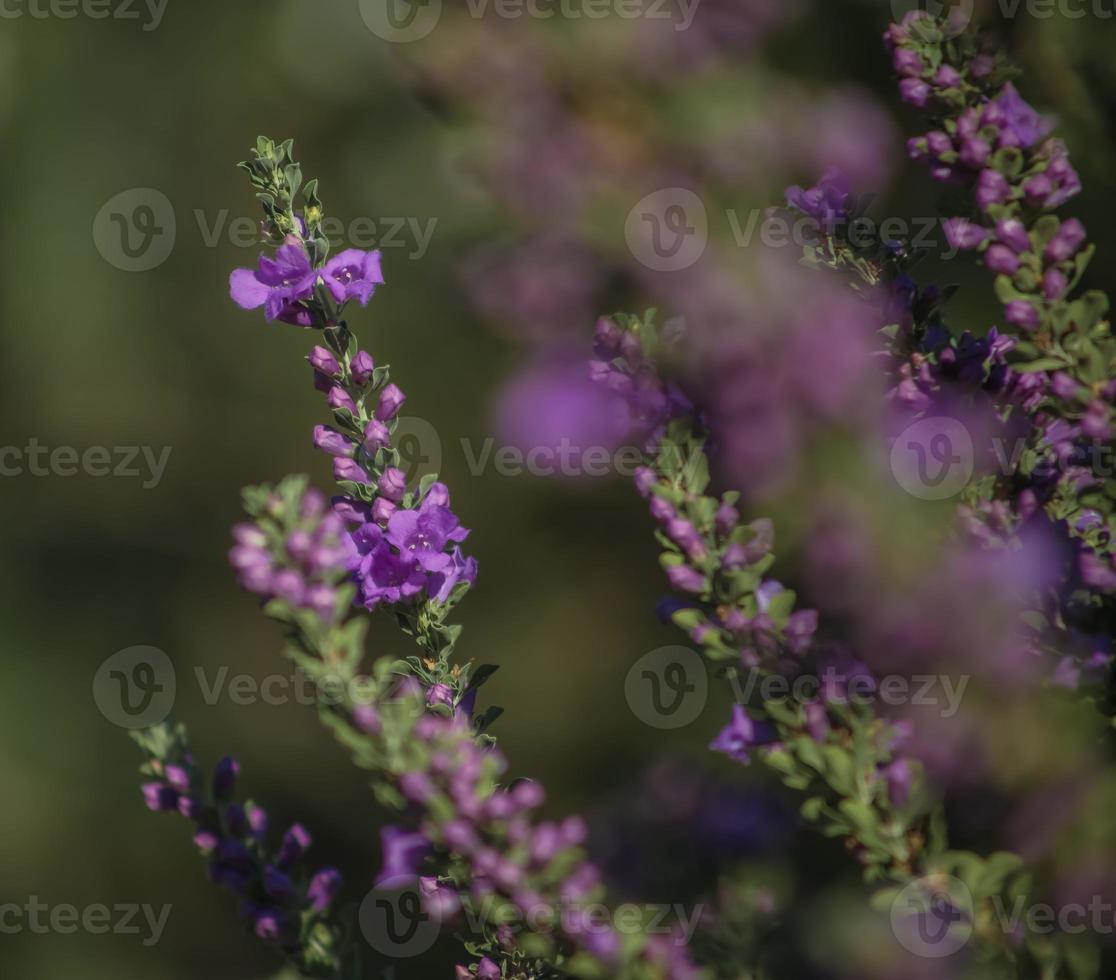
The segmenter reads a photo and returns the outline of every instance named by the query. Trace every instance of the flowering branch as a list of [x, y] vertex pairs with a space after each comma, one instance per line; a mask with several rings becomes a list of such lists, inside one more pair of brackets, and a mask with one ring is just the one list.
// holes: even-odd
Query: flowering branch
[[[651, 314], [643, 319], [622, 315], [598, 323], [591, 375], [625, 401], [645, 443], [645, 463], [634, 479], [659, 527], [655, 536], [664, 549], [661, 562], [673, 589], [686, 597], [665, 601], [670, 619], [698, 645], [717, 674], [739, 691], [761, 692], [734, 706], [732, 720], [710, 747], [744, 764], [756, 758], [778, 773], [786, 786], [805, 795], [800, 813], [825, 836], [840, 837], [865, 869], [866, 880], [886, 885], [872, 901], [885, 909], [910, 885], [927, 892], [927, 901], [944, 903], [975, 930], [981, 958], [1016, 965], [1031, 956], [1051, 978], [1074, 975], [1090, 960], [1092, 946], [1053, 942], [1028, 934], [1024, 948], [995, 927], [991, 904], [1028, 885], [1019, 856], [1001, 851], [986, 857], [949, 849], [945, 820], [923, 779], [921, 763], [904, 753], [909, 726], [879, 718], [866, 704], [850, 702], [846, 687], [826, 678], [826, 666], [838, 668], [828, 676], [873, 683], [868, 668], [840, 649], [827, 649], [815, 640], [819, 620], [812, 610], [795, 610], [796, 594], [766, 576], [773, 563], [774, 526], [767, 519], [742, 525], [735, 492], [711, 497], [707, 440], [699, 417], [682, 394], [658, 375], [655, 365], [659, 339]], [[747, 673], [788, 678], [815, 676], [821, 701], [763, 700], [763, 685], [739, 683]], [[960, 893], [950, 887], [951, 878], [965, 884]]]

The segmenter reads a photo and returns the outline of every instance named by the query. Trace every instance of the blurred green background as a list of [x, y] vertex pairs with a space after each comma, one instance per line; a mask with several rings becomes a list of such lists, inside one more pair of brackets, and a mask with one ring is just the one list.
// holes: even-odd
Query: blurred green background
[[[462, 655], [503, 665], [487, 693], [508, 709], [497, 730], [516, 771], [547, 783], [554, 813], [597, 808], [620, 799], [655, 759], [670, 753], [700, 753], [722, 723], [718, 705], [680, 732], [656, 731], [638, 721], [624, 699], [624, 676], [639, 655], [677, 639], [650, 614], [661, 585], [648, 521], [622, 481], [573, 486], [531, 477], [471, 476], [459, 442], [479, 446], [491, 432], [492, 397], [522, 358], [519, 345], [469, 312], [458, 272], [462, 255], [500, 222], [482, 194], [462, 194], [445, 150], [446, 128], [428, 103], [413, 95], [398, 52], [368, 30], [354, 1], [248, 0], [224, 4], [170, 1], [156, 30], [130, 20], [20, 16], [0, 18], [0, 153], [5, 219], [0, 230], [0, 445], [171, 447], [166, 473], [154, 489], [133, 478], [4, 476], [0, 600], [5, 631], [0, 667], [0, 903], [173, 905], [166, 932], [154, 947], [121, 935], [0, 935], [0, 975], [21, 980], [270, 977], [279, 964], [236, 923], [231, 900], [208, 883], [183, 821], [147, 813], [139, 797], [135, 746], [95, 706], [90, 689], [97, 667], [116, 650], [147, 643], [168, 652], [179, 677], [175, 715], [187, 723], [204, 764], [229, 751], [242, 761], [245, 790], [274, 809], [276, 821], [299, 819], [314, 831], [316, 859], [343, 866], [353, 902], [377, 869], [379, 814], [360, 776], [304, 706], [205, 704], [194, 668], [262, 676], [288, 669], [279, 659], [280, 636], [236, 587], [225, 559], [242, 485], [309, 471], [325, 486], [329, 467], [310, 447], [309, 432], [323, 414], [304, 362], [309, 335], [236, 310], [226, 296], [229, 269], [254, 263], [258, 249], [205, 240], [215, 222], [257, 215], [245, 178], [234, 168], [260, 133], [294, 139], [307, 176], [319, 176], [328, 214], [438, 222], [423, 260], [407, 259], [408, 248], [384, 249], [385, 286], [352, 325], [379, 362], [391, 362], [414, 413], [431, 422], [442, 440], [443, 468], [482, 570], [478, 586], [462, 609]], [[1057, 20], [1014, 28], [1036, 102], [1060, 112], [1087, 189], [1078, 205], [1101, 249], [1096, 278], [1115, 268], [1114, 201], [1112, 22]], [[856, 80], [897, 111], [878, 37], [890, 14], [886, 3], [823, 0], [771, 38], [767, 62], [812, 88]], [[93, 219], [109, 199], [130, 188], [156, 188], [173, 204], [177, 228], [173, 252], [157, 269], [127, 273], [109, 263], [93, 244]], [[914, 168], [902, 172], [888, 200], [892, 213], [928, 213], [933, 190]], [[839, 848], [810, 844], [802, 865], [841, 868]], [[974, 287], [959, 308], [980, 317], [992, 309], [988, 292]], [[382, 624], [374, 639], [383, 651], [408, 652], [405, 639]], [[773, 201], [770, 187], [750, 191], [755, 207]], [[433, 975], [414, 964], [399, 976]]]

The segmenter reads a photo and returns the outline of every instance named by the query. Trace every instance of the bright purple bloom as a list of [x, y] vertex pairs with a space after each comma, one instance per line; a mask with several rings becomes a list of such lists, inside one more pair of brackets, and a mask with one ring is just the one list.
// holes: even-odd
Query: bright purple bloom
[[387, 540], [403, 554], [427, 571], [435, 572], [444, 570], [450, 563], [450, 556], [444, 553], [448, 544], [464, 541], [469, 532], [461, 527], [458, 519], [449, 508], [424, 500], [419, 509], [397, 510], [388, 521]]
[[439, 603], [446, 603], [456, 586], [463, 581], [471, 585], [475, 583], [478, 565], [476, 559], [472, 557], [464, 557], [460, 549], [455, 547], [450, 556], [450, 561], [447, 567], [431, 575], [428, 587], [432, 599]]
[[316, 273], [304, 248], [300, 243], [288, 242], [278, 249], [274, 258], [261, 256], [257, 270], [242, 268], [233, 271], [230, 278], [230, 293], [233, 300], [243, 309], [265, 308], [265, 315], [269, 321], [280, 320], [308, 327], [311, 322], [309, 314], [299, 303], [313, 294]]
[[352, 249], [343, 252], [327, 262], [321, 271], [322, 278], [336, 302], [343, 303], [356, 298], [362, 306], [366, 305], [373, 294], [376, 286], [384, 282], [381, 270], [381, 253], [377, 250], [369, 252]]
[[[423, 570], [410, 558], [405, 558], [396, 553], [389, 543], [383, 540], [365, 553], [360, 542], [354, 537], [363, 556], [360, 561], [358, 578], [362, 601], [366, 608], [372, 609], [382, 602], [394, 604], [413, 597], [424, 590], [427, 577]], [[364, 527], [379, 530], [378, 525], [371, 524]]]

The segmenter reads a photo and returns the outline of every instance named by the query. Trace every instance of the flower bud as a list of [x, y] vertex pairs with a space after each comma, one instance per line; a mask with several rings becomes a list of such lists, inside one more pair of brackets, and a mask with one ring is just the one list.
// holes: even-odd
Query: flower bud
[[330, 407], [335, 410], [345, 409], [355, 416], [359, 414], [355, 404], [347, 392], [341, 386], [335, 385], [329, 389], [327, 397], [327, 402]]
[[1031, 241], [1024, 224], [1019, 219], [1005, 219], [998, 222], [996, 226], [996, 235], [999, 240], [1017, 254], [1023, 254], [1031, 251]]
[[1005, 308], [1005, 318], [1007, 322], [1026, 330], [1035, 330], [1041, 325], [1041, 316], [1038, 310], [1030, 303], [1023, 301], [1011, 301]]
[[407, 398], [402, 391], [396, 384], [392, 383], [387, 385], [381, 393], [375, 414], [376, 418], [382, 422], [386, 422], [394, 418]]
[[372, 508], [372, 519], [376, 523], [385, 525], [397, 508], [396, 504], [383, 497], [379, 497], [374, 502]]
[[364, 441], [366, 449], [373, 454], [390, 445], [390, 433], [384, 423], [374, 417], [369, 421], [364, 430]]
[[1045, 272], [1043, 279], [1043, 296], [1050, 301], [1063, 298], [1068, 291], [1069, 283], [1066, 275], [1057, 268], [1052, 267]]
[[362, 386], [368, 383], [372, 376], [375, 366], [373, 359], [366, 351], [360, 351], [353, 358], [350, 364], [350, 369], [353, 381], [358, 385]]
[[985, 258], [987, 267], [996, 274], [1012, 276], [1019, 270], [1020, 262], [1015, 252], [1005, 245], [999, 244], [993, 244], [987, 251]]
[[313, 443], [316, 448], [332, 456], [351, 456], [355, 448], [355, 443], [330, 426], [319, 425], [314, 428]]
[[353, 460], [344, 457], [334, 459], [334, 476], [337, 481], [350, 481], [366, 485], [371, 484], [371, 479], [363, 467], [358, 464]]
[[342, 875], [336, 868], [325, 868], [316, 873], [310, 883], [307, 890], [307, 896], [314, 911], [320, 913], [327, 911], [340, 890], [343, 883]]
[[393, 467], [388, 467], [382, 474], [378, 483], [378, 490], [382, 496], [395, 503], [400, 503], [406, 490], [406, 474], [400, 469]]
[[331, 352], [320, 346], [314, 346], [307, 358], [308, 362], [319, 372], [331, 378], [337, 378], [341, 373], [341, 369], [337, 360]]
[[225, 756], [217, 764], [214, 770], [213, 781], [213, 791], [215, 799], [222, 800], [230, 796], [234, 788], [240, 772], [240, 768], [236, 759], [230, 756]]

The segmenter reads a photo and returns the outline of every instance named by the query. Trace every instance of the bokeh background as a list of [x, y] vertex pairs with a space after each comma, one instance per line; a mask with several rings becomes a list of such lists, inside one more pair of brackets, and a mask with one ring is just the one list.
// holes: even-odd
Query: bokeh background
[[[648, 519], [623, 480], [562, 481], [470, 471], [467, 454], [500, 434], [499, 395], [542, 350], [588, 342], [595, 312], [647, 302], [651, 290], [626, 253], [623, 216], [643, 193], [616, 175], [699, 173], [717, 207], [766, 208], [790, 182], [811, 182], [834, 153], [855, 168], [886, 214], [932, 215], [934, 190], [902, 152], [914, 121], [897, 104], [879, 39], [892, 5], [864, 0], [707, 0], [690, 34], [641, 35], [633, 22], [509, 23], [482, 39], [457, 9], [427, 39], [392, 45], [369, 28], [371, 5], [343, 0], [245, 0], [223, 5], [169, 1], [157, 25], [139, 4], [140, 20], [6, 14], [0, 21], [0, 155], [5, 219], [0, 229], [0, 445], [170, 447], [166, 472], [154, 488], [135, 477], [2, 476], [0, 715], [0, 903], [172, 905], [168, 927], [154, 946], [128, 935], [0, 934], [0, 975], [26, 980], [273, 977], [280, 965], [236, 923], [230, 898], [211, 887], [182, 822], [147, 813], [138, 794], [138, 751], [91, 697], [95, 671], [115, 651], [146, 643], [168, 652], [178, 672], [176, 711], [207, 764], [228, 751], [240, 757], [249, 793], [315, 833], [315, 857], [346, 870], [346, 900], [357, 902], [377, 869], [380, 814], [360, 776], [303, 705], [207, 703], [195, 675], [284, 673], [278, 634], [236, 587], [225, 559], [242, 485], [307, 471], [326, 486], [329, 468], [309, 444], [323, 410], [303, 362], [309, 335], [238, 311], [227, 299], [227, 274], [259, 253], [211, 230], [257, 214], [244, 175], [234, 169], [260, 134], [294, 139], [307, 176], [318, 176], [329, 215], [435, 222], [428, 250], [418, 259], [413, 236], [383, 250], [387, 284], [352, 326], [409, 392], [408, 411], [431, 425], [482, 576], [462, 611], [461, 655], [503, 665], [486, 692], [508, 710], [496, 729], [516, 771], [545, 781], [552, 812], [586, 811], [621, 895], [695, 903], [732, 861], [782, 909], [774, 926], [795, 949], [784, 976], [869, 975], [865, 951], [886, 931], [839, 847], [796, 829], [793, 803], [763, 775], [716, 763], [704, 750], [727, 710], [720, 695], [685, 729], [664, 732], [642, 723], [625, 698], [625, 675], [639, 656], [677, 639], [652, 613], [662, 587]], [[1036, 104], [1059, 115], [1087, 191], [1075, 204], [1101, 249], [1092, 277], [1109, 281], [1116, 262], [1115, 23], [1095, 11], [1082, 18], [1016, 19], [1004, 26]], [[135, 188], [155, 188], [170, 200], [176, 221], [173, 249], [157, 268], [127, 272], [93, 240], [94, 219], [112, 197]], [[533, 102], [537, 85], [573, 80], [593, 134], [591, 154]], [[978, 330], [995, 315], [982, 274], [961, 261], [948, 274], [963, 285], [953, 318]], [[790, 532], [788, 579], [813, 506], [792, 488], [764, 502]], [[605, 201], [578, 225], [551, 215], [565, 191], [583, 196], [605, 148]], [[453, 946], [395, 968], [396, 977], [423, 977], [443, 971]], [[405, 653], [407, 641], [386, 625], [373, 634], [377, 650]], [[715, 827], [691, 820], [712, 800], [723, 821]], [[970, 815], [974, 829], [997, 807], [994, 796]], [[849, 462], [839, 454], [822, 467], [835, 481]], [[509, 255], [520, 254], [527, 270], [505, 271]]]

